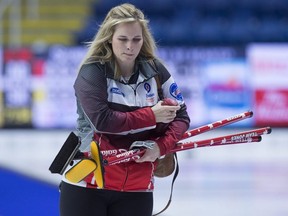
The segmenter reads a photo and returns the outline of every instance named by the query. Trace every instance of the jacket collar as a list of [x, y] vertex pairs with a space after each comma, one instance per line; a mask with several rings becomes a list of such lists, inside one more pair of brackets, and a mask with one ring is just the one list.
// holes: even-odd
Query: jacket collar
[[[149, 79], [157, 75], [158, 73], [158, 72], [153, 61], [152, 60], [150, 61], [143, 59], [136, 59], [135, 65], [134, 72], [133, 74], [137, 74], [137, 76], [140, 72], [145, 78], [145, 79]], [[105, 74], [107, 78], [114, 79], [114, 71], [112, 65], [108, 62], [106, 62], [105, 65]]]

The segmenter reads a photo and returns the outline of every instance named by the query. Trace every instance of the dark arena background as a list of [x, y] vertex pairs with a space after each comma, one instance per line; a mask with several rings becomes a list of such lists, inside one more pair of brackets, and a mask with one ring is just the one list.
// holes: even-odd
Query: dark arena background
[[[164, 61], [180, 87], [187, 106], [191, 121], [190, 130], [249, 110], [253, 111], [253, 117], [197, 136], [193, 140], [215, 137], [261, 127], [272, 127], [272, 133], [263, 137], [261, 143], [254, 143], [196, 149], [179, 152], [180, 173], [175, 185], [172, 203], [163, 215], [200, 216], [220, 215], [225, 216], [288, 216], [288, 129], [288, 0], [180, 0], [126, 0], [143, 10], [150, 22], [150, 27], [157, 42], [159, 55]], [[91, 41], [99, 25], [110, 8], [124, 2], [119, 0], [83, 0], [79, 1], [65, 0], [0, 0], [0, 7], [0, 195], [0, 216], [59, 216], [58, 208], [59, 196], [58, 187], [61, 177], [50, 173], [48, 168], [70, 132], [74, 131], [77, 116], [73, 85], [79, 65], [87, 49], [86, 43]], [[171, 177], [156, 180], [154, 205], [156, 213], [164, 207], [169, 198]]]

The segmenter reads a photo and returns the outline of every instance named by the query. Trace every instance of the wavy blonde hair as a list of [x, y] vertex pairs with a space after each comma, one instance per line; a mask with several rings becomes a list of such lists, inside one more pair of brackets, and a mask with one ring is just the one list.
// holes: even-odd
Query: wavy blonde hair
[[113, 57], [113, 53], [111, 43], [113, 35], [115, 31], [115, 27], [120, 23], [133, 22], [137, 22], [141, 25], [143, 38], [143, 44], [140, 51], [139, 56], [151, 60], [155, 58], [156, 43], [152, 35], [148, 26], [149, 21], [145, 17], [142, 11], [131, 4], [126, 3], [118, 6], [114, 7], [108, 12], [97, 33], [92, 41], [88, 45], [88, 51], [86, 55], [83, 60], [81, 65], [98, 61], [105, 62], [111, 62], [115, 69], [115, 78], [119, 77], [119, 73], [117, 65]]

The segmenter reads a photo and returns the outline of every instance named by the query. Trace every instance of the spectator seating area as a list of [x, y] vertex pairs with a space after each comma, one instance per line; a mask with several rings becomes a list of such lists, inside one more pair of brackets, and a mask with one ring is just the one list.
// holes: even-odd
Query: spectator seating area
[[288, 42], [288, 0], [206, 0], [183, 0], [179, 1], [175, 0], [129, 0], [125, 1], [119, 0], [98, 0], [93, 3], [93, 14], [87, 19], [86, 23], [80, 31], [75, 34], [75, 40], [77, 44], [82, 44], [92, 39], [98, 27], [111, 7], [126, 2], [132, 3], [143, 10], [150, 22], [151, 29], [159, 45], [176, 45], [180, 46], [189, 45], [240, 45], [252, 42]]

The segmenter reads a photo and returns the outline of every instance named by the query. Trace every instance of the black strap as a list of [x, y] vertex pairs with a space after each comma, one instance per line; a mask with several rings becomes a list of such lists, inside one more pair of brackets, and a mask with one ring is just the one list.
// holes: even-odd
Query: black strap
[[161, 211], [157, 213], [152, 215], [152, 216], [156, 216], [159, 215], [165, 211], [170, 205], [172, 201], [172, 196], [173, 192], [174, 184], [179, 172], [179, 167], [177, 155], [175, 152], [174, 155], [176, 167], [172, 181], [171, 185], [170, 196], [168, 201], [166, 205]]
[[[177, 155], [178, 154], [174, 153], [175, 164], [176, 166], [174, 174], [171, 185], [170, 194], [169, 200], [168, 201], [165, 207], [159, 212], [153, 215], [154, 216], [160, 215], [162, 213], [169, 207], [172, 201], [172, 197], [174, 185], [174, 183], [178, 175], [179, 171], [179, 167]], [[155, 78], [157, 85], [158, 96], [160, 100], [164, 99], [164, 97], [162, 87], [160, 81], [158, 73], [155, 77]], [[157, 70], [157, 67], [155, 61], [153, 61], [154, 66], [155, 66]]]

